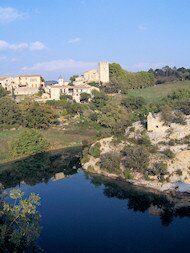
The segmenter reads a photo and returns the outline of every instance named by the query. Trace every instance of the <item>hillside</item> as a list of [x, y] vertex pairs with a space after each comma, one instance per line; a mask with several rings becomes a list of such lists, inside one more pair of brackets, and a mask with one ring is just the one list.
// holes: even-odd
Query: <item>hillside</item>
[[128, 95], [134, 96], [137, 97], [142, 97], [149, 103], [159, 101], [163, 98], [180, 88], [182, 89], [186, 89], [190, 90], [190, 81], [179, 81], [181, 82], [176, 82], [161, 84], [156, 86], [144, 88], [142, 89], [129, 90]]

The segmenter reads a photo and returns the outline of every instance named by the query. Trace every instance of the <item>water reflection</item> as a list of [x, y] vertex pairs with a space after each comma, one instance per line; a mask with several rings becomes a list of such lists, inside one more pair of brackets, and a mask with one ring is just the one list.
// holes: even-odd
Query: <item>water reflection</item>
[[4, 189], [16, 187], [18, 185], [23, 182], [29, 185], [34, 185], [43, 182], [47, 182], [51, 179], [57, 180], [62, 179], [77, 172], [77, 170], [80, 166], [80, 156], [81, 148], [75, 148], [69, 149], [70, 148], [54, 153], [44, 153], [40, 154], [18, 161], [4, 165], [0, 165], [0, 183], [4, 185]]
[[173, 219], [177, 217], [183, 218], [184, 217], [190, 217], [190, 195], [184, 195], [186, 194], [180, 195], [163, 194], [156, 192], [151, 192], [145, 189], [140, 187], [134, 186], [130, 184], [122, 182], [108, 180], [104, 178], [95, 176], [88, 176], [87, 174], [87, 178], [91, 181], [91, 183], [98, 187], [103, 186], [103, 194], [109, 198], [115, 198], [128, 201], [128, 208], [136, 212], [140, 212], [144, 213], [146, 211], [153, 215], [160, 216], [161, 221], [162, 225], [167, 226], [172, 223]]
[[[112, 181], [98, 176], [86, 175], [86, 179], [91, 181], [91, 183], [97, 187], [103, 187], [103, 192], [106, 197], [120, 199], [127, 202], [128, 208], [136, 212], [141, 212], [143, 213], [147, 211], [153, 215], [159, 216], [163, 225], [168, 225], [177, 217], [190, 217], [190, 195], [166, 195], [148, 191], [148, 190], [131, 185], [124, 182]], [[34, 185], [43, 182], [47, 182], [50, 180], [60, 180], [71, 175], [75, 174], [80, 166], [81, 168], [80, 161], [81, 148], [73, 148], [71, 149], [65, 149], [64, 151], [53, 153], [45, 153], [33, 156], [20, 161], [0, 166], [0, 183], [2, 183], [5, 189], [14, 187], [23, 182], [29, 185]]]

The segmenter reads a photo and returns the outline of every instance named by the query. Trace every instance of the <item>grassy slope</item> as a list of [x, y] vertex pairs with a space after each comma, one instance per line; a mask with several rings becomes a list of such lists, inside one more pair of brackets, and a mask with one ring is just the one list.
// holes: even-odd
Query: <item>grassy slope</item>
[[190, 91], [190, 81], [183, 81], [185, 82], [180, 82], [163, 84], [152, 87], [150, 87], [143, 89], [133, 90], [129, 91], [129, 95], [136, 96], [136, 97], [140, 96], [145, 98], [147, 102], [153, 102], [158, 101], [169, 94], [176, 90], [180, 88], [185, 89], [189, 89]]
[[[93, 142], [96, 138], [96, 131], [91, 129], [86, 129], [82, 128], [78, 129], [77, 128], [73, 128], [64, 131], [60, 131], [55, 129], [51, 129], [42, 131], [42, 132], [47, 139], [50, 144], [50, 150], [61, 149], [66, 147], [70, 147], [77, 146], [81, 145], [83, 140], [88, 140], [89, 142]], [[3, 163], [11, 158], [9, 158], [8, 147], [9, 143], [15, 139], [20, 134], [23, 129], [19, 129], [19, 130], [12, 131], [6, 130], [8, 131], [0, 131], [0, 163]]]

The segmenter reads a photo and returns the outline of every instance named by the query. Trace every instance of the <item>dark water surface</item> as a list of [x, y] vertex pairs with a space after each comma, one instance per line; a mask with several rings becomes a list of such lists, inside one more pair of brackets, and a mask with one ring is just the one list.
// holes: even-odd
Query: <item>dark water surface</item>
[[41, 204], [39, 211], [42, 216], [42, 232], [38, 243], [45, 252], [86, 253], [113, 253], [120, 252], [139, 253], [190, 252], [190, 197], [179, 198], [154, 194], [122, 182], [114, 182], [98, 177], [90, 176], [77, 169], [79, 167], [78, 158], [57, 155], [51, 156], [45, 154], [42, 156], [38, 156], [10, 165], [0, 172], [0, 181], [8, 188], [20, 185], [19, 187], [27, 194], [34, 192], [40, 194], [41, 198]]

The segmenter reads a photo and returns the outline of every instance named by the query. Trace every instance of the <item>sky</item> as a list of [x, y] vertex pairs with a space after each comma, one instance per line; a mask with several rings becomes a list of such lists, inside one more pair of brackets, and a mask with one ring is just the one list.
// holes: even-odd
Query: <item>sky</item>
[[98, 61], [105, 60], [120, 63], [123, 67], [129, 71], [134, 71], [147, 70], [150, 68], [159, 68], [167, 65], [179, 67], [183, 66], [190, 67], [190, 35], [189, 31], [190, 17], [189, 13], [190, 7], [190, 0], [184, 0], [72, 0], [0, 0], [0, 75], [37, 74], [41, 74], [47, 80], [56, 80], [61, 75], [67, 80], [72, 74], [82, 74], [83, 72], [92, 68], [97, 68]]

